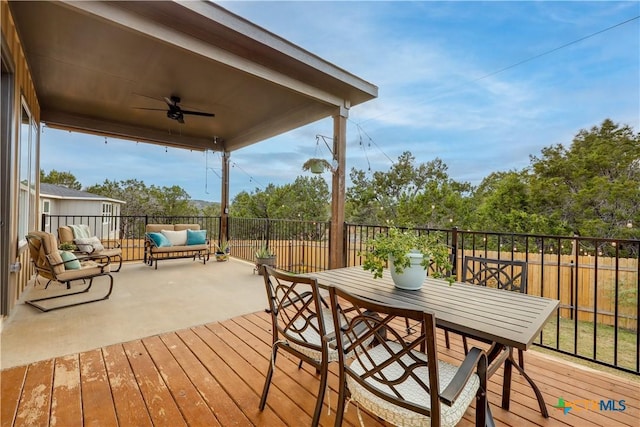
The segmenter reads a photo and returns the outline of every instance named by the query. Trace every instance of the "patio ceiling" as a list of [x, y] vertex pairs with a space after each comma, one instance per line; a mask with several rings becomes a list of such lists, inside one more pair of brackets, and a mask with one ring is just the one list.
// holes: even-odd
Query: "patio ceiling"
[[[377, 97], [377, 87], [347, 72], [210, 2], [31, 2], [15, 1], [10, 5], [33, 77], [41, 107], [41, 120], [49, 126], [197, 150], [233, 151], [265, 139], [336, 114], [343, 108], [348, 108]], [[184, 125], [167, 118], [164, 97], [180, 96], [182, 109], [214, 113], [215, 117], [184, 115]]]

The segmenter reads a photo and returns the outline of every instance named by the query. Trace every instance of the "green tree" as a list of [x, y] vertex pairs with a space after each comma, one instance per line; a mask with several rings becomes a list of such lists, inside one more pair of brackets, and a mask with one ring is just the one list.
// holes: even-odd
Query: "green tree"
[[199, 214], [198, 209], [191, 203], [189, 194], [182, 188], [176, 185], [169, 187], [159, 187], [152, 185], [149, 189], [149, 193], [161, 210], [163, 216], [194, 216]]
[[47, 183], [66, 187], [71, 189], [80, 190], [82, 189], [82, 185], [71, 172], [60, 172], [54, 169], [47, 174], [45, 174], [45, 171], [41, 169], [40, 172], [40, 183]]
[[126, 216], [155, 215], [163, 215], [161, 207], [157, 200], [153, 197], [149, 188], [141, 181], [134, 179], [123, 180], [118, 182], [106, 179], [102, 184], [96, 184], [86, 189], [89, 192], [124, 201], [125, 203], [121, 208], [121, 215]]
[[456, 225], [461, 225], [459, 221], [466, 221], [468, 205], [465, 199], [466, 195], [471, 189], [470, 184], [457, 182], [449, 178], [446, 165], [438, 158], [416, 166], [414, 156], [408, 151], [403, 153], [387, 172], [375, 171], [369, 179], [364, 171], [352, 169], [350, 176], [354, 185], [347, 190], [346, 201], [346, 216], [348, 221], [369, 224], [386, 224], [390, 218], [397, 225], [407, 225], [437, 227], [450, 227], [454, 224], [449, 220], [454, 219]]
[[210, 203], [201, 209], [201, 214], [204, 216], [212, 217], [216, 217], [221, 215], [221, 208], [220, 203], [215, 202], [217, 203]]
[[[564, 224], [565, 229], [575, 231], [584, 236], [612, 238], [638, 237], [637, 226], [640, 222], [640, 133], [636, 133], [628, 126], [621, 126], [606, 118], [599, 127], [595, 126], [588, 130], [580, 130], [568, 149], [560, 144], [542, 149], [542, 157], [531, 157], [533, 176], [531, 184], [532, 198], [537, 213]], [[630, 228], [626, 224], [637, 225]]]
[[474, 192], [472, 205], [475, 206], [471, 228], [477, 230], [531, 234], [552, 234], [564, 231], [560, 225], [552, 220], [553, 216], [542, 215], [535, 212], [531, 198], [530, 175], [526, 169], [521, 171], [495, 172], [486, 177]]
[[327, 221], [329, 214], [329, 206], [330, 194], [326, 183], [322, 177], [313, 177], [299, 176], [293, 183], [280, 186], [270, 184], [263, 190], [257, 189], [252, 193], [242, 192], [237, 194], [230, 207], [230, 215], [238, 217], [251, 218], [271, 218], [278, 219]]

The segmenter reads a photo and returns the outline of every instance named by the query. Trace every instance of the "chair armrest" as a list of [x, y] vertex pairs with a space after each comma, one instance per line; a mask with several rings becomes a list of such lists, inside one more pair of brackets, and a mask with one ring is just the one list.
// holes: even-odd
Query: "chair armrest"
[[462, 391], [467, 382], [476, 369], [479, 371], [479, 375], [486, 375], [487, 363], [487, 358], [486, 353], [477, 347], [473, 347], [467, 355], [451, 381], [444, 391], [440, 393], [440, 400], [450, 406], [454, 403]]

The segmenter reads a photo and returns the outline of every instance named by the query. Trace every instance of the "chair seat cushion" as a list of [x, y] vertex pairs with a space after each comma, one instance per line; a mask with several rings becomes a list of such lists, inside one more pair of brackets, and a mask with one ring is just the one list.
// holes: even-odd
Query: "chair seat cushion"
[[72, 280], [85, 278], [89, 276], [95, 276], [110, 272], [109, 266], [107, 266], [103, 269], [102, 267], [95, 263], [89, 261], [87, 262], [83, 262], [82, 268], [75, 270], [66, 270], [65, 272], [56, 275], [56, 279], [63, 282]]
[[120, 248], [108, 248], [110, 249], [105, 249], [98, 254], [97, 255], [105, 256], [106, 257], [110, 257], [120, 255], [122, 255], [122, 249]]
[[150, 249], [152, 253], [162, 253], [185, 252], [190, 252], [206, 250], [208, 249], [208, 245], [204, 244], [199, 245], [183, 245], [179, 246], [157, 247], [151, 247]]
[[[301, 319], [294, 322], [293, 324], [295, 328], [303, 331], [298, 334], [300, 336], [300, 340], [314, 345], [321, 349], [321, 338], [315, 327], [306, 327], [305, 320]], [[289, 346], [315, 360], [321, 360], [321, 352], [305, 346], [299, 345], [295, 341], [289, 341]], [[326, 332], [330, 333], [334, 331], [333, 315], [330, 309], [323, 309], [323, 318]], [[328, 358], [329, 362], [338, 360], [338, 351], [329, 347]], [[317, 327], [317, 316], [311, 320], [315, 321], [314, 326]], [[290, 330], [289, 334], [297, 334]]]
[[[380, 398], [355, 381], [352, 377], [347, 376], [347, 386], [351, 392], [352, 400], [357, 402], [363, 407], [395, 425], [411, 427], [418, 426], [431, 426], [430, 417], [411, 411]], [[477, 375], [473, 374], [468, 381], [460, 395], [451, 407], [441, 402], [441, 420], [443, 426], [454, 426], [458, 423], [473, 400], [479, 387], [480, 381]], [[430, 408], [430, 397], [412, 377], [408, 377], [395, 387], [400, 392], [402, 399], [426, 408]], [[444, 361], [438, 360], [439, 386], [443, 391], [453, 378], [459, 368]], [[396, 362], [382, 370], [387, 380], [398, 379], [404, 375], [406, 369], [400, 364]], [[379, 345], [367, 352], [375, 364], [385, 361], [389, 358], [389, 353], [383, 345]], [[365, 381], [371, 386], [395, 397], [388, 386], [377, 381], [372, 377], [368, 377]], [[364, 358], [360, 359], [356, 358], [349, 366], [358, 376], [364, 372], [362, 363], [369, 364], [370, 362]], [[429, 384], [429, 375], [427, 366], [415, 368], [414, 372], [425, 384]], [[403, 347], [396, 343], [387, 341], [388, 345], [394, 353], [401, 351]], [[419, 359], [426, 361], [428, 357], [423, 353], [413, 351], [412, 353]], [[405, 355], [401, 360], [408, 365], [412, 363], [412, 359]]]

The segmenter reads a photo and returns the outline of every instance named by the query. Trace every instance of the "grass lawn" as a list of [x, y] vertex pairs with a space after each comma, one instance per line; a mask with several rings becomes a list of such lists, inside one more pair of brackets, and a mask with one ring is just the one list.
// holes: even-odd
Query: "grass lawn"
[[[556, 340], [556, 318], [552, 318], [544, 327], [542, 344], [613, 365], [634, 370], [639, 356], [637, 349], [637, 332], [631, 330], [618, 328], [617, 336], [617, 353], [615, 348], [615, 327], [598, 323], [595, 329], [593, 322], [577, 321], [577, 347], [575, 346], [576, 340], [576, 324], [573, 319], [560, 318], [559, 341]], [[585, 364], [596, 369], [601, 369], [602, 365], [586, 362], [577, 358], [569, 358], [577, 363]], [[548, 353], [565, 358], [561, 354], [552, 351]], [[640, 376], [631, 374], [632, 379], [640, 380]], [[624, 374], [618, 370], [614, 369], [610, 372]], [[544, 350], [537, 346], [535, 350]], [[617, 354], [617, 362], [613, 357]], [[594, 346], [594, 333], [596, 337]], [[540, 343], [539, 339], [535, 342]]]

